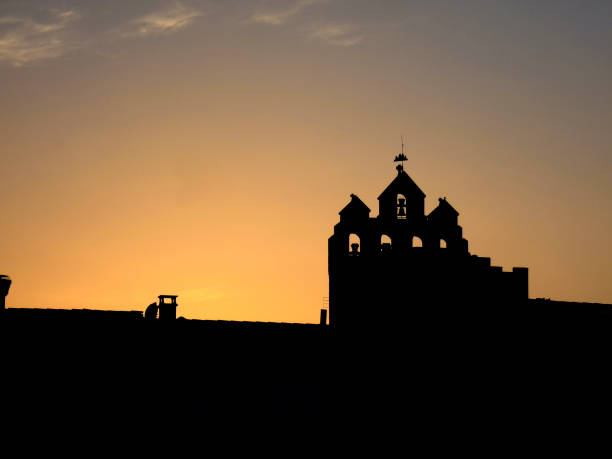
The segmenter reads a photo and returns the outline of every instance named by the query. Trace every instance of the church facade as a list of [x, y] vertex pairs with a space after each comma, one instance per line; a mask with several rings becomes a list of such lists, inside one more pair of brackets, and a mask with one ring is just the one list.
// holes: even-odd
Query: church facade
[[528, 269], [516, 267], [505, 273], [501, 267], [491, 266], [491, 259], [470, 254], [467, 241], [458, 222], [459, 214], [446, 198], [439, 198], [437, 207], [426, 216], [425, 211], [425, 194], [404, 170], [402, 165], [398, 165], [396, 177], [378, 197], [379, 209], [378, 216], [372, 218], [368, 206], [353, 193], [349, 203], [339, 212], [340, 220], [334, 227], [334, 234], [328, 239], [329, 317], [331, 326], [341, 327], [359, 324], [389, 323], [422, 313], [431, 315], [437, 311], [456, 313], [471, 307], [480, 309], [495, 305], [526, 302], [528, 298]]

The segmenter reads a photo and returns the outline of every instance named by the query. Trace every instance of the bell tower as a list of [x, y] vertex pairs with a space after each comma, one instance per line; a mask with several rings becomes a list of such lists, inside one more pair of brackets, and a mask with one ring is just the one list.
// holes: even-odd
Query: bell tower
[[444, 310], [446, 315], [461, 313], [461, 306], [487, 305], [493, 297], [498, 302], [509, 301], [522, 301], [527, 299], [527, 268], [516, 268], [511, 272], [504, 272], [501, 267], [491, 266], [491, 259], [470, 254], [467, 241], [458, 220], [459, 213], [445, 197], [438, 200], [438, 206], [426, 216], [425, 211], [425, 194], [404, 170], [405, 155], [403, 151], [395, 157], [397, 175], [379, 196], [379, 216], [369, 217], [370, 208], [353, 193], [349, 203], [339, 212], [340, 220], [334, 227], [334, 233], [328, 240], [329, 306], [329, 322], [332, 327], [351, 328], [371, 327], [381, 324], [388, 326], [405, 323], [428, 314], [432, 317]]

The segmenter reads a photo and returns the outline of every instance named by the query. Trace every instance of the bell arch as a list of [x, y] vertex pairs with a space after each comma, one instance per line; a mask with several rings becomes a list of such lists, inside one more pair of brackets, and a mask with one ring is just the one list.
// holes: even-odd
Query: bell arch
[[403, 194], [399, 193], [398, 193], [396, 197], [396, 218], [399, 220], [406, 220], [407, 211], [406, 198]]
[[391, 250], [392, 248], [392, 238], [386, 234], [382, 233], [380, 239], [380, 248], [381, 252], [385, 253]]
[[350, 233], [348, 237], [348, 248], [347, 248], [349, 255], [353, 256], [357, 256], [360, 254], [361, 248], [361, 239], [358, 234], [354, 233]]

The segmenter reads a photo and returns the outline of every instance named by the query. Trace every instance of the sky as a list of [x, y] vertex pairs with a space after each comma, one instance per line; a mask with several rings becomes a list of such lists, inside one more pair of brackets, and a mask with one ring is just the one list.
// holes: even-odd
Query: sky
[[393, 160], [404, 136], [407, 172], [426, 194], [426, 213], [444, 196], [456, 208], [471, 253], [491, 258], [495, 266], [529, 266], [529, 297], [612, 303], [612, 2], [591, 0], [439, 1], [294, 0], [272, 1], [4, 1], [0, 2], [0, 271], [13, 279], [7, 307], [63, 307], [142, 310], [160, 294], [178, 294], [178, 315], [202, 319], [316, 322], [328, 291], [327, 240], [353, 192], [377, 214], [377, 196], [396, 175]]

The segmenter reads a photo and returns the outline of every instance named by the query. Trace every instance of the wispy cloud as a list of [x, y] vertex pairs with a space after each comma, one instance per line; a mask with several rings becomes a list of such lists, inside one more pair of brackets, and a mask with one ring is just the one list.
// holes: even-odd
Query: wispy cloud
[[185, 28], [193, 22], [195, 18], [202, 15], [203, 13], [194, 9], [185, 6], [180, 3], [176, 3], [172, 8], [154, 12], [134, 20], [125, 26], [120, 35], [127, 37], [142, 37], [151, 35], [168, 34], [173, 33]]
[[326, 24], [312, 27], [309, 32], [310, 37], [325, 43], [332, 45], [346, 47], [353, 46], [361, 42], [364, 37], [359, 31], [359, 27], [349, 24]]
[[281, 25], [283, 24], [292, 17], [296, 15], [306, 8], [313, 5], [326, 2], [328, 0], [299, 0], [290, 7], [280, 11], [253, 14], [251, 17], [251, 21], [256, 23], [268, 25]]
[[10, 16], [0, 17], [0, 61], [7, 62], [17, 67], [36, 61], [59, 57], [78, 46], [74, 43], [68, 42], [63, 33], [70, 23], [78, 19], [79, 15], [71, 10], [66, 11], [48, 10], [48, 21], [38, 22], [30, 17], [16, 17]]

